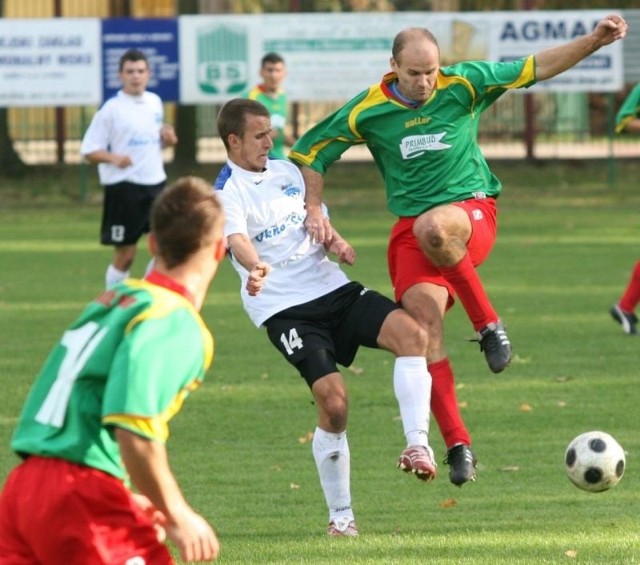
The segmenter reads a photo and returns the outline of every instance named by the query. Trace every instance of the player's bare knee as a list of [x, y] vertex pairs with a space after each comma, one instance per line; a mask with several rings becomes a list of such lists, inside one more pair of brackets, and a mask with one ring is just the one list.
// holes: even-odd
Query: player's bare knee
[[428, 334], [426, 330], [408, 314], [403, 310], [399, 309], [389, 315], [382, 326], [380, 334], [378, 338], [378, 344], [398, 356], [426, 356], [428, 344]]
[[404, 326], [402, 333], [397, 354], [401, 356], [426, 356], [428, 344], [428, 337], [427, 332], [417, 323], [412, 319], [402, 325]]
[[340, 407], [335, 406], [335, 411], [329, 412], [328, 416], [330, 428], [334, 433], [338, 433], [346, 429], [347, 417], [347, 412], [346, 405]]
[[414, 234], [421, 248], [426, 252], [440, 249], [445, 245], [447, 233], [442, 222], [438, 221], [438, 216], [434, 214], [424, 214], [415, 221], [413, 229]]
[[413, 348], [420, 354], [426, 354], [428, 346], [428, 334], [426, 330], [416, 322], [411, 326], [413, 326], [412, 337], [413, 341], [412, 342]]
[[324, 398], [318, 404], [320, 419], [323, 429], [334, 433], [338, 433], [346, 429], [348, 414], [348, 403], [346, 395], [339, 394], [335, 394]]

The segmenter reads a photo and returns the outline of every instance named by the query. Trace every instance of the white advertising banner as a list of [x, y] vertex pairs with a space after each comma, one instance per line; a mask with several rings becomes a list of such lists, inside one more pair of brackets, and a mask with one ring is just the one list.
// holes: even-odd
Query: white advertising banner
[[[491, 33], [489, 59], [494, 60], [513, 60], [572, 40], [589, 33], [602, 18], [610, 14], [610, 11], [550, 11], [504, 12], [494, 14], [495, 24], [490, 27]], [[551, 79], [539, 83], [528, 90], [569, 91], [595, 91], [600, 92], [621, 90], [624, 86], [623, 75], [623, 46], [621, 40], [602, 48], [567, 71]]]
[[101, 27], [99, 19], [0, 19], [0, 107], [19, 106], [74, 106], [100, 104], [102, 97]]
[[[178, 17], [179, 101], [185, 104], [219, 103], [244, 94], [259, 81], [260, 58], [268, 51], [277, 51], [287, 61], [288, 75], [285, 86], [291, 100], [346, 100], [371, 84], [377, 83], [388, 70], [393, 38], [402, 29], [411, 26], [427, 27], [438, 37], [442, 65], [473, 59], [508, 60], [522, 57], [571, 40], [590, 31], [607, 12], [585, 9], [581, 11], [451, 12], [317, 13], [242, 15], [199, 15]], [[0, 106], [63, 106], [96, 105], [102, 103], [103, 65], [101, 20], [95, 18], [57, 19], [0, 19]], [[623, 88], [623, 66], [622, 43], [616, 42], [592, 55], [567, 72], [529, 90], [572, 91], [617, 91]]]
[[[187, 16], [179, 17], [179, 49], [181, 64], [180, 98], [183, 103], [217, 103], [242, 94], [259, 81], [260, 57], [271, 50], [280, 53], [287, 61], [288, 77], [284, 86], [292, 100], [346, 100], [369, 85], [378, 82], [388, 70], [393, 38], [400, 29], [411, 26], [426, 27], [439, 39], [442, 65], [470, 59], [505, 60], [519, 58], [568, 41], [586, 33], [608, 12], [589, 11], [556, 11], [443, 13], [425, 12], [288, 14]], [[553, 80], [534, 87], [558, 91], [617, 91], [623, 87], [622, 43], [616, 42], [588, 58], [572, 70]]]

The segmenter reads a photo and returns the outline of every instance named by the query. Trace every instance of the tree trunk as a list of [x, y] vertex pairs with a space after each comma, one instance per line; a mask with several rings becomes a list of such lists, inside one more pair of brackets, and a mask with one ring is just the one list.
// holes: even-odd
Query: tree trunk
[[[196, 105], [185, 105], [179, 104], [176, 109], [175, 130], [179, 141], [175, 147], [174, 156], [174, 162], [179, 169], [189, 169], [195, 163], [197, 148], [197, 132], [196, 109]], [[177, 3], [178, 11], [178, 15], [198, 14], [198, 0], [182, 0]]]

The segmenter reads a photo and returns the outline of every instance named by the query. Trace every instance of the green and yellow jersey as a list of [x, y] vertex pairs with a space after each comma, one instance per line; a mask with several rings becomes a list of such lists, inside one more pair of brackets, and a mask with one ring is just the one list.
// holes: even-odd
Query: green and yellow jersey
[[397, 216], [416, 216], [437, 205], [487, 196], [495, 197], [501, 192], [501, 185], [486, 163], [477, 141], [478, 126], [481, 113], [509, 89], [528, 87], [536, 82], [534, 57], [509, 62], [466, 62], [440, 68], [432, 97], [415, 108], [400, 99], [391, 91], [396, 78], [395, 72], [386, 74], [380, 83], [365, 90], [302, 135], [292, 149], [289, 158], [300, 165], [306, 165], [322, 174], [352, 145], [366, 144], [383, 176], [389, 210]]
[[640, 117], [640, 84], [638, 82], [625, 99], [616, 116], [615, 127], [616, 133], [622, 133], [625, 129], [628, 123], [633, 120]]
[[22, 456], [31, 454], [59, 458], [98, 469], [122, 479], [127, 478], [113, 430], [115, 426], [127, 429], [153, 441], [165, 442], [169, 434], [168, 422], [179, 410], [185, 397], [200, 384], [213, 359], [213, 339], [200, 316], [179, 285], [155, 272], [145, 280], [129, 279], [104, 292], [90, 304], [67, 330], [51, 352], [29, 394], [11, 442], [12, 449]]

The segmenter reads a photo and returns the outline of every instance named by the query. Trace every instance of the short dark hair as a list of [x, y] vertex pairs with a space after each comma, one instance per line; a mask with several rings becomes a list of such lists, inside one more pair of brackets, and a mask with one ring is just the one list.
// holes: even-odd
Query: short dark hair
[[122, 72], [125, 62], [129, 61], [134, 62], [140, 61], [144, 61], [147, 67], [149, 66], [147, 57], [144, 52], [139, 49], [134, 48], [126, 50], [121, 57], [119, 61], [119, 71]]
[[263, 67], [267, 64], [281, 63], [285, 64], [284, 58], [279, 54], [275, 52], [269, 52], [264, 55], [261, 60], [261, 67]]
[[270, 118], [270, 114], [267, 108], [261, 103], [251, 99], [235, 98], [225, 103], [221, 108], [218, 114], [217, 121], [217, 125], [218, 133], [226, 149], [229, 149], [228, 137], [231, 133], [241, 138], [244, 134], [246, 126], [246, 115], [255, 115]]
[[222, 234], [224, 219], [223, 209], [210, 184], [200, 176], [184, 176], [162, 190], [153, 203], [150, 215], [150, 227], [156, 238], [158, 255], [165, 263], [168, 268], [173, 268], [184, 263], [197, 251], [213, 242], [218, 234]]

